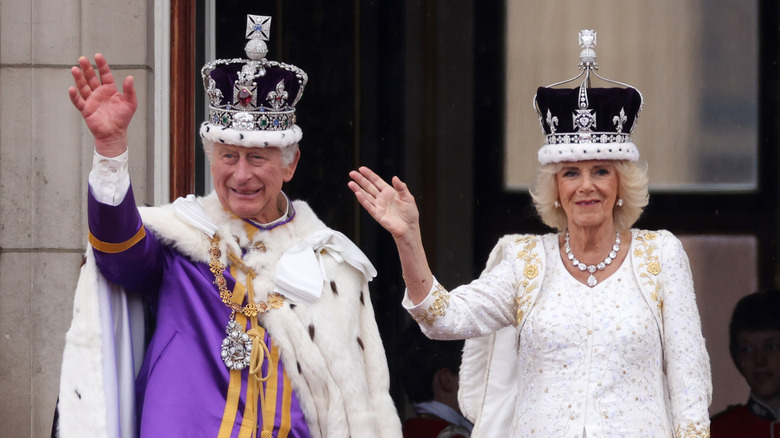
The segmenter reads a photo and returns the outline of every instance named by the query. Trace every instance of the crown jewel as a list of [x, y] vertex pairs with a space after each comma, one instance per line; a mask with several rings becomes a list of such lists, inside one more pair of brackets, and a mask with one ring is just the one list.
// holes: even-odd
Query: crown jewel
[[246, 36], [248, 40], [245, 50], [248, 59], [225, 59], [209, 62], [201, 70], [205, 89], [209, 100], [209, 116], [208, 123], [237, 131], [283, 131], [293, 129], [296, 123], [295, 108], [303, 93], [308, 77], [306, 73], [296, 66], [266, 59], [268, 51], [266, 43], [270, 34], [271, 16], [247, 15]]
[[[539, 161], [543, 164], [566, 161], [575, 161], [593, 159], [612, 159], [637, 161], [639, 153], [631, 138], [631, 134], [637, 125], [638, 114], [643, 104], [641, 93], [633, 87], [623, 83], [604, 78], [597, 73], [596, 53], [597, 33], [593, 30], [582, 30], [579, 34], [579, 44], [582, 49], [578, 66], [581, 71], [579, 75], [571, 79], [544, 87], [539, 88], [534, 98], [534, 106], [539, 116], [539, 122], [545, 135], [545, 144], [540, 150], [538, 155]], [[591, 74], [603, 80], [619, 86], [611, 88], [591, 88]], [[583, 77], [579, 87], [570, 89], [554, 87], [579, 79]]]

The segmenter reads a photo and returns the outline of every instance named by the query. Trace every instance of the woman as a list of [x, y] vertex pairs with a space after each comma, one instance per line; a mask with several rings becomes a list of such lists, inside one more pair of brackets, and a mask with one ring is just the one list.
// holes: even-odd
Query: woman
[[389, 185], [366, 166], [351, 172], [349, 186], [361, 204], [393, 236], [396, 243], [407, 288], [403, 304], [429, 337], [437, 339], [467, 339], [461, 371], [460, 409], [475, 423], [473, 437], [709, 437], [708, 409], [711, 393], [709, 358], [704, 345], [688, 261], [680, 241], [667, 231], [654, 232], [630, 229], [648, 202], [646, 168], [637, 164], [638, 153], [630, 137], [641, 103], [641, 95], [633, 88], [587, 88], [588, 79], [575, 89], [539, 88], [536, 101], [547, 139], [538, 157], [541, 164], [532, 196], [543, 222], [559, 231], [553, 234], [504, 236], [496, 245], [480, 278], [450, 291], [437, 282], [428, 265], [422, 243], [418, 210], [407, 186], [396, 176]]

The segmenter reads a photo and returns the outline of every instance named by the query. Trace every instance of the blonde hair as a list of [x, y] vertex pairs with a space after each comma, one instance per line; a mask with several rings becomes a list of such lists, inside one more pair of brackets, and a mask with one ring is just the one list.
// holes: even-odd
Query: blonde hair
[[[640, 217], [649, 200], [647, 167], [646, 163], [639, 164], [633, 161], [619, 160], [614, 162], [615, 168], [618, 175], [618, 197], [623, 200], [622, 206], [614, 206], [613, 211], [613, 218], [617, 231], [624, 231], [629, 229]], [[538, 167], [535, 184], [530, 191], [536, 210], [544, 224], [560, 231], [567, 229], [567, 216], [563, 208], [555, 207], [555, 203], [559, 196], [556, 175], [563, 165], [562, 163], [551, 163]]]

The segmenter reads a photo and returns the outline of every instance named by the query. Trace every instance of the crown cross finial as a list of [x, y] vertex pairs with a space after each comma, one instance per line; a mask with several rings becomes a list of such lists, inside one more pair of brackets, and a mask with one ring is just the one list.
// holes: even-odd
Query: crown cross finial
[[[269, 40], [270, 34], [271, 16], [247, 15], [246, 38], [249, 39], [245, 47], [246, 54], [249, 59], [255, 61], [263, 61], [268, 51], [265, 41]], [[265, 72], [260, 68], [262, 76]]]
[[580, 69], [598, 69], [596, 61], [596, 53], [594, 48], [597, 44], [597, 32], [594, 30], [588, 30], [586, 29], [579, 32], [579, 44], [583, 49], [580, 53], [580, 63], [579, 65]]
[[252, 15], [247, 15], [246, 39], [256, 39], [258, 38], [264, 41], [268, 41], [270, 37], [270, 28], [272, 17], [268, 16]]

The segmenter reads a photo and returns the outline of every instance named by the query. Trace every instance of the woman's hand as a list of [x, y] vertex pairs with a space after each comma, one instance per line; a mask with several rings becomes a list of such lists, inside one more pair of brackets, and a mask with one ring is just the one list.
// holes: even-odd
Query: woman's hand
[[351, 171], [349, 175], [353, 179], [348, 184], [359, 202], [378, 223], [393, 235], [397, 247], [405, 281], [410, 298], [414, 304], [418, 304], [426, 298], [432, 287], [433, 279], [424, 250], [419, 225], [419, 213], [414, 198], [405, 184], [397, 177], [392, 177], [392, 185], [387, 183], [367, 167], [361, 167], [356, 171]]
[[133, 84], [133, 76], [126, 77], [123, 83], [123, 94], [119, 93], [107, 62], [101, 54], [96, 54], [95, 59], [99, 75], [95, 71], [87, 58], [83, 56], [79, 58], [80, 68], [75, 66], [70, 69], [75, 81], [75, 86], [69, 87], [69, 95], [73, 104], [81, 113], [88, 127], [95, 139], [96, 151], [101, 155], [108, 157], [114, 157], [123, 153], [127, 148], [127, 129], [137, 107], [137, 100]]
[[397, 177], [392, 177], [392, 186], [386, 182], [370, 169], [366, 167], [361, 167], [356, 171], [351, 171], [349, 175], [352, 179], [348, 184], [349, 188], [353, 191], [358, 201], [379, 224], [392, 234], [396, 240], [403, 240], [416, 235], [419, 231], [419, 213], [414, 198], [405, 184]]

